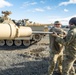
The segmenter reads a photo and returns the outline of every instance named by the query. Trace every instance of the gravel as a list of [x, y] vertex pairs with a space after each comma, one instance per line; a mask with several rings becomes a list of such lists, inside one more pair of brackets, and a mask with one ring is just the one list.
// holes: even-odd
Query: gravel
[[49, 56], [49, 40], [47, 39], [49, 39], [47, 35], [46, 37], [41, 40], [40, 42], [36, 43], [35, 44], [30, 46], [31, 47], [26, 48], [22, 46], [20, 47], [16, 47], [14, 46], [10, 47], [4, 46], [6, 47], [0, 47], [0, 75], [47, 75], [49, 63], [48, 64]]
[[46, 38], [43, 38], [40, 42], [36, 43], [35, 44], [30, 46], [31, 47], [26, 48], [22, 46], [21, 47], [17, 47], [13, 46], [11, 47], [3, 46], [5, 47], [0, 47], [0, 75], [43, 75], [47, 74], [48, 66], [48, 58], [49, 54], [48, 45], [48, 41], [46, 45], [46, 42], [43, 40]]

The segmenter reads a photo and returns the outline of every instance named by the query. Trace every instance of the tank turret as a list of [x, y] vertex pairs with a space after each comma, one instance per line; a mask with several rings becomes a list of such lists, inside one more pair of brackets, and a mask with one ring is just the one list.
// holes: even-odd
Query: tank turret
[[12, 13], [8, 11], [2, 11], [2, 14], [5, 14], [0, 18], [3, 18], [4, 21], [0, 23], [0, 46], [4, 46], [5, 44], [5, 42], [8, 46], [12, 46], [14, 43], [16, 46], [20, 46], [22, 43], [22, 41], [24, 45], [28, 45], [26, 43], [26, 39], [24, 38], [31, 36], [32, 32], [32, 29], [29, 27], [21, 26], [17, 26], [8, 16]]

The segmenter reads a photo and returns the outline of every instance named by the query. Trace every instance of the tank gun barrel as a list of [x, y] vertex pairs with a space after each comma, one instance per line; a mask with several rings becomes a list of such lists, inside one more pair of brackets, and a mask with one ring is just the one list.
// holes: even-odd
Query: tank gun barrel
[[[31, 41], [37, 42], [41, 40], [41, 38], [45, 36], [45, 34], [51, 34], [54, 32], [48, 32], [48, 26], [47, 25], [49, 24], [45, 24], [35, 23], [34, 21], [34, 24], [31, 20], [30, 22], [29, 19], [24, 19], [16, 21], [17, 20], [11, 20], [13, 19], [9, 18], [9, 15], [12, 13], [9, 11], [2, 11], [2, 15], [3, 14], [1, 18], [2, 18], [3, 21], [0, 23], [0, 46], [4, 46], [6, 44], [8, 46], [12, 46], [13, 44], [17, 46], [19, 46], [23, 45], [27, 47], [27, 46], [31, 46], [29, 45], [33, 42]], [[51, 25], [50, 23], [49, 25]]]
[[40, 25], [48, 26], [52, 26], [54, 24], [42, 24]]
[[52, 34], [54, 32], [45, 32], [37, 31], [33, 31], [32, 34]]
[[[34, 26], [53, 26], [53, 24], [45, 24], [35, 23], [35, 22], [31, 24]], [[29, 26], [31, 22], [28, 24], [26, 25]]]

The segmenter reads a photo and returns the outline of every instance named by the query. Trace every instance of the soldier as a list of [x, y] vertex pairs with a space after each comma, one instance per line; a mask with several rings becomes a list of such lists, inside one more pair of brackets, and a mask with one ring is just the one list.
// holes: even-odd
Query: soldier
[[[69, 24], [70, 30], [68, 32], [67, 36], [63, 39], [55, 33], [56, 34], [52, 34], [52, 36], [56, 37], [56, 41], [64, 45], [65, 47], [63, 59], [63, 66], [62, 75], [70, 75], [70, 73], [69, 73], [76, 59], [76, 17], [74, 17], [69, 20]], [[71, 74], [74, 75], [75, 75], [75, 73]]]
[[[51, 50], [50, 51], [50, 65], [48, 69], [48, 73], [50, 73], [47, 75], [52, 75], [55, 68], [57, 61], [58, 63], [58, 67], [60, 75], [62, 72], [62, 59], [64, 46], [62, 44], [58, 43], [55, 41], [55, 37], [54, 37], [50, 35], [49, 36], [50, 43], [49, 46]], [[61, 23], [59, 21], [55, 21], [54, 25], [50, 30], [50, 32], [56, 32], [60, 37], [64, 37], [66, 33], [61, 27]]]

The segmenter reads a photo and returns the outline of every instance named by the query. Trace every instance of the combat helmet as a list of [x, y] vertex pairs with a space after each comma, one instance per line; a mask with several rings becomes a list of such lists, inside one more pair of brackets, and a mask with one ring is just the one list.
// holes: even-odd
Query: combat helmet
[[54, 25], [56, 24], [60, 24], [61, 25], [60, 21], [56, 21], [55, 20]]
[[69, 20], [69, 24], [73, 25], [73, 23], [76, 27], [76, 17], [74, 17]]

